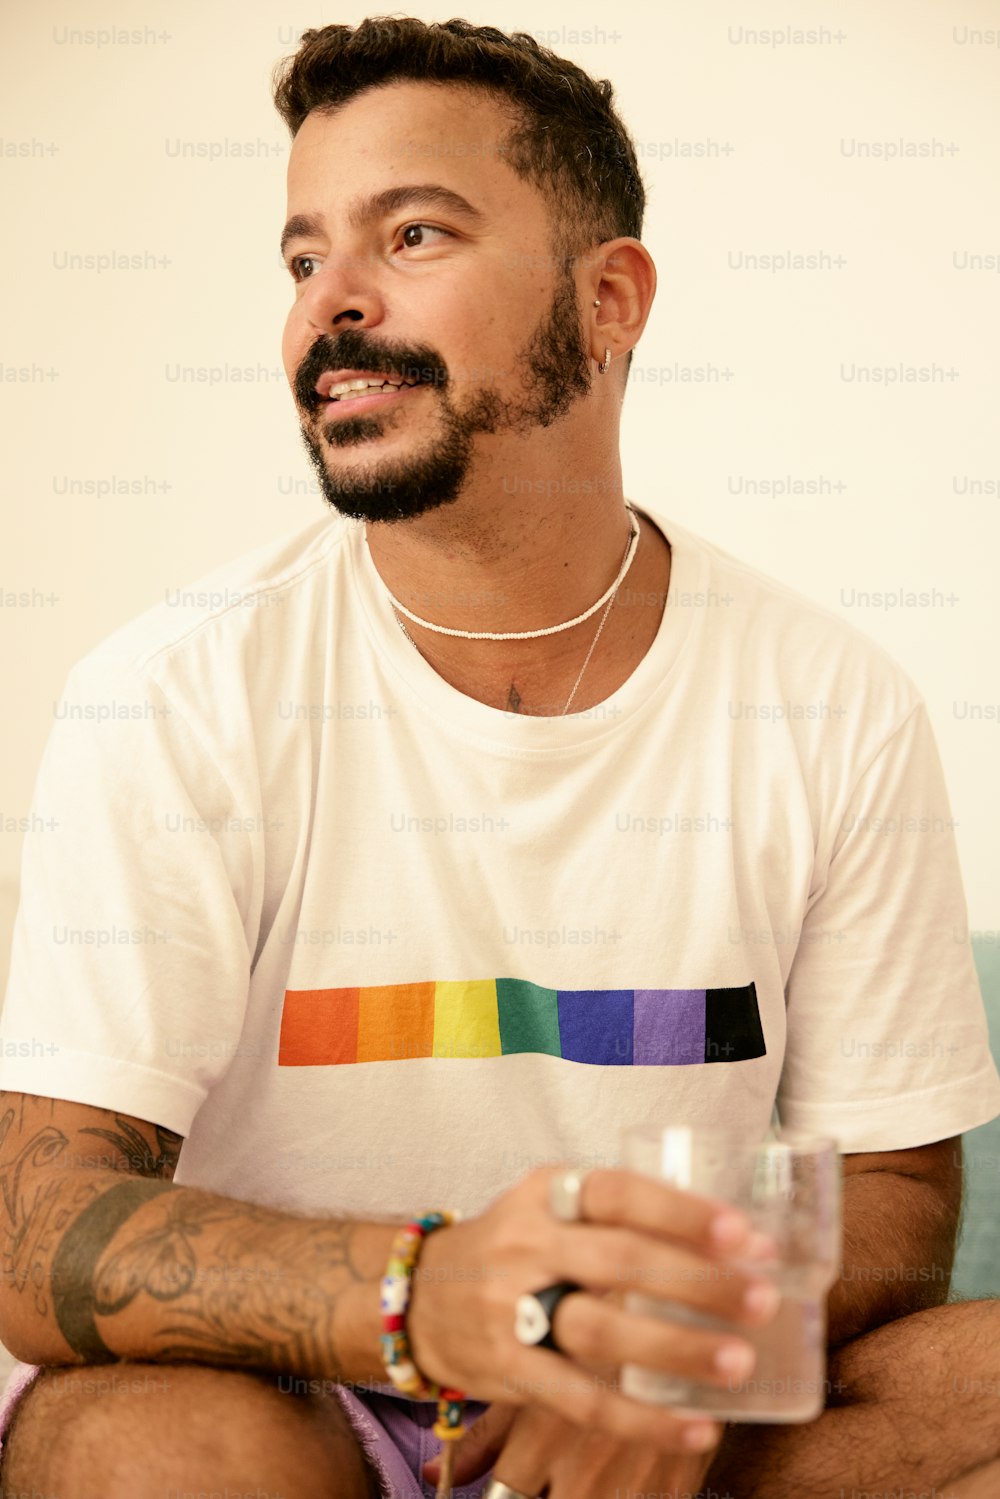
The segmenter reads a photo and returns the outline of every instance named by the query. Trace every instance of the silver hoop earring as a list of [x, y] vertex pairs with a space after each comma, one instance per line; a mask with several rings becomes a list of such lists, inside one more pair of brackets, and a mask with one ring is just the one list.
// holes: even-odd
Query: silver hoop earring
[[607, 372], [610, 367], [611, 359], [611, 352], [610, 348], [605, 348], [603, 362], [599, 363], [598, 368], [599, 372], [603, 374]]

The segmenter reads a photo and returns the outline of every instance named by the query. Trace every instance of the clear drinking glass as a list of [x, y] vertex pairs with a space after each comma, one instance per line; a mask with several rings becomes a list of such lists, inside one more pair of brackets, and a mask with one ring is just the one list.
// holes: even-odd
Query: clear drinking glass
[[823, 1411], [826, 1393], [826, 1297], [839, 1271], [841, 1251], [841, 1162], [835, 1140], [781, 1128], [757, 1144], [728, 1132], [681, 1126], [644, 1126], [625, 1132], [622, 1165], [697, 1194], [719, 1199], [743, 1209], [758, 1230], [772, 1237], [778, 1249], [773, 1259], [741, 1263], [730, 1258], [726, 1263], [774, 1281], [783, 1297], [774, 1319], [760, 1327], [732, 1324], [682, 1304], [630, 1291], [625, 1303], [628, 1310], [690, 1326], [733, 1333], [756, 1349], [756, 1364], [749, 1376], [716, 1386], [634, 1365], [622, 1367], [622, 1391], [636, 1398], [739, 1422], [795, 1423], [812, 1420]]

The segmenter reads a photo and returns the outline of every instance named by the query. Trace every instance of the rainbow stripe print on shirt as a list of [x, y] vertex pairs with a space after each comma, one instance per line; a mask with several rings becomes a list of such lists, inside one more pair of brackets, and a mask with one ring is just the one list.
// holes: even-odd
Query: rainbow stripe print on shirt
[[478, 1059], [528, 1053], [545, 1054], [590, 1066], [680, 1066], [743, 1061], [766, 1055], [766, 1051], [754, 983], [732, 988], [575, 990], [546, 988], [520, 979], [500, 978], [459, 982], [445, 981], [286, 991], [282, 1008], [278, 1062], [279, 1066], [323, 1066], [433, 1058]]

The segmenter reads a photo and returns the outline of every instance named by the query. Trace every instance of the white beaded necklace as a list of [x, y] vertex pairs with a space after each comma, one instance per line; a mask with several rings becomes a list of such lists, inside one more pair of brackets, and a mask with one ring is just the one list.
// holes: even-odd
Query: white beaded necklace
[[437, 633], [469, 639], [483, 639], [498, 640], [535, 638], [560, 632], [581, 623], [592, 615], [607, 601], [613, 597], [631, 566], [639, 536], [639, 529], [633, 506], [626, 505], [632, 516], [629, 540], [620, 570], [615, 580], [600, 598], [589, 609], [565, 623], [545, 628], [521, 632], [472, 632], [431, 623], [411, 612], [386, 588], [387, 595], [394, 607], [414, 622]]
[[[630, 513], [630, 536], [618, 575], [602, 596], [587, 610], [574, 618], [559, 625], [523, 632], [471, 632], [433, 624], [412, 613], [386, 588], [386, 592], [394, 608], [415, 622], [434, 632], [469, 639], [482, 639], [499, 640], [536, 638], [561, 632], [583, 622], [604, 605], [605, 609], [583, 665], [560, 716], [566, 714], [593, 653], [619, 589], [634, 559], [640, 534], [638, 520], [633, 506], [625, 504]], [[397, 620], [403, 633], [416, 650], [420, 651], [402, 620]]]

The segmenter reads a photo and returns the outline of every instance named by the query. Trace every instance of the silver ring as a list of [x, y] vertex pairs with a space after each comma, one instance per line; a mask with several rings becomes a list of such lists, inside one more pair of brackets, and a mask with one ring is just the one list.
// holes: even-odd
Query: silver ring
[[582, 1185], [585, 1173], [575, 1169], [570, 1169], [558, 1173], [551, 1178], [549, 1189], [549, 1200], [550, 1210], [556, 1218], [566, 1222], [582, 1221], [581, 1201]]
[[535, 1496], [528, 1495], [509, 1486], [498, 1479], [491, 1478], [482, 1492], [481, 1499], [535, 1499]]

